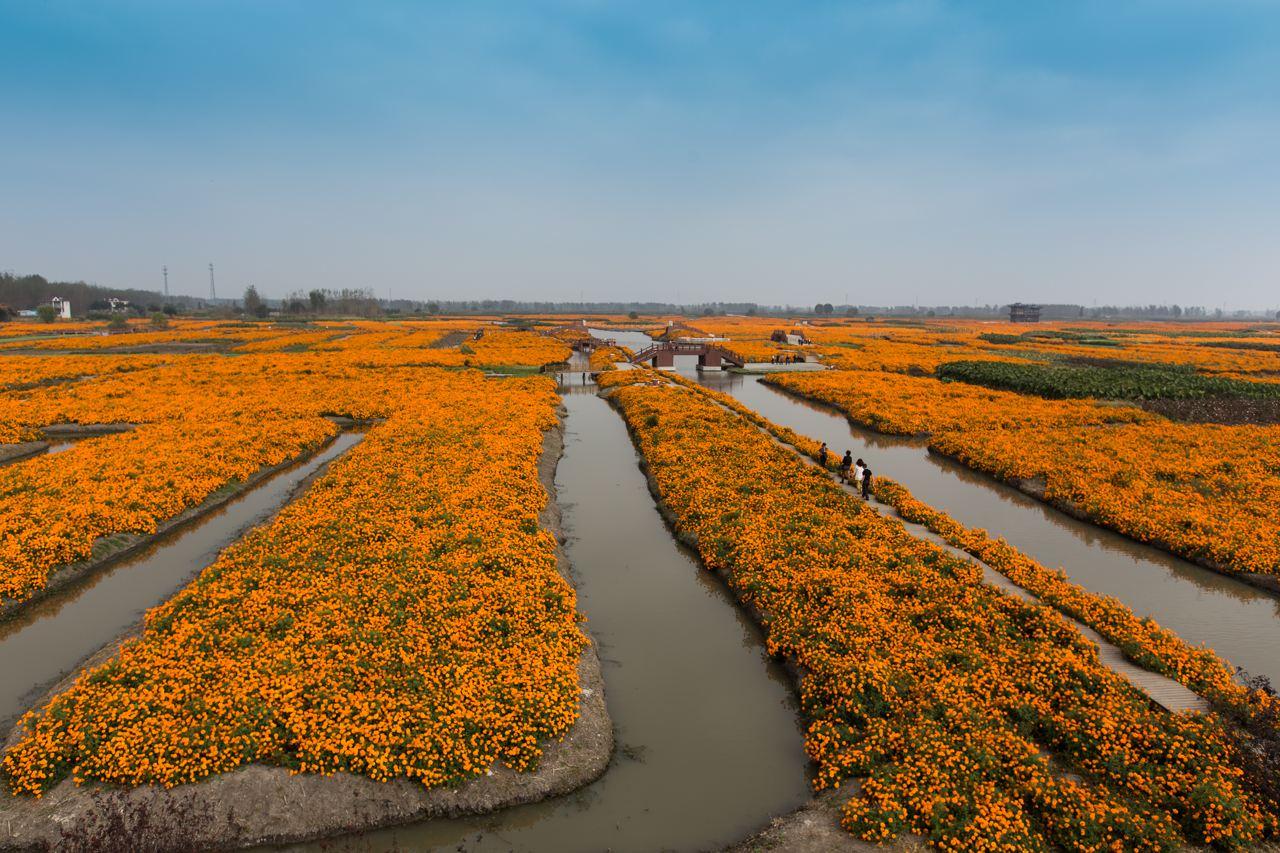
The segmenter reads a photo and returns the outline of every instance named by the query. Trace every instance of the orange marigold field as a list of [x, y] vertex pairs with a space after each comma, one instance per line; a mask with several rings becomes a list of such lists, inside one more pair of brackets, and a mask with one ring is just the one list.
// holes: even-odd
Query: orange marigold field
[[1093, 520], [1141, 541], [1148, 542], [1225, 571], [1280, 575], [1280, 430], [1274, 427], [1187, 424], [1159, 421], [1089, 430], [1073, 427], [1003, 434], [978, 430], [940, 433], [930, 442], [933, 448], [1001, 478], [1044, 479], [1048, 500], [1068, 502]]
[[142, 370], [172, 361], [172, 356], [136, 355], [125, 356], [105, 355], [60, 355], [26, 356], [9, 355], [0, 358], [0, 392], [23, 390], [46, 383], [86, 379], [98, 376]]
[[742, 317], [704, 317], [697, 320], [700, 330], [730, 337], [732, 346], [756, 347], [767, 341], [772, 330], [793, 329], [803, 332], [826, 363], [839, 368], [928, 375], [945, 361], [1020, 358], [1044, 361], [1120, 361], [1189, 366], [1208, 373], [1253, 373], [1260, 377], [1280, 373], [1280, 327], [1274, 324], [1200, 323], [1192, 325], [1147, 322], [1113, 323], [1092, 321], [1056, 322], [1031, 325], [947, 318], [910, 320], [849, 318], [804, 320]]
[[903, 518], [923, 525], [979, 559], [1053, 607], [1087, 624], [1120, 648], [1128, 658], [1150, 670], [1172, 677], [1224, 709], [1248, 716], [1275, 717], [1280, 700], [1274, 695], [1246, 687], [1236, 680], [1234, 667], [1209, 649], [1189, 644], [1150, 618], [1141, 618], [1114, 597], [1093, 593], [1070, 581], [1063, 572], [1050, 570], [1001, 539], [992, 539], [984, 530], [967, 528], [946, 514], [915, 499], [905, 487], [886, 477], [877, 477], [873, 487], [877, 499], [894, 507]]
[[930, 448], [1003, 479], [1043, 480], [1047, 500], [1069, 504], [1097, 523], [1224, 571], [1280, 575], [1280, 427], [1177, 423], [1129, 406], [1114, 406], [1084, 401], [1052, 400], [932, 379], [866, 371], [826, 371], [819, 373], [774, 375], [764, 380], [789, 391], [832, 405], [857, 423], [883, 432], [930, 435]]
[[131, 432], [83, 440], [69, 450], [0, 467], [0, 600], [21, 600], [44, 588], [52, 570], [91, 557], [98, 538], [118, 533], [151, 534], [160, 523], [200, 504], [221, 489], [247, 479], [259, 470], [296, 458], [332, 437], [338, 429], [330, 422], [319, 418], [276, 418], [235, 421], [168, 421], [144, 425]]
[[[1280, 720], [1280, 702], [1274, 695], [1241, 684], [1232, 665], [1207, 648], [1190, 645], [1148, 617], [1141, 618], [1116, 598], [1091, 592], [1069, 580], [1063, 572], [1048, 569], [1002, 539], [992, 539], [984, 530], [967, 528], [944, 513], [916, 500], [906, 487], [884, 476], [876, 477], [873, 489], [877, 499], [893, 507], [903, 519], [922, 524], [995, 569], [1051, 606], [1098, 631], [1104, 637], [1117, 645], [1130, 659], [1148, 669], [1176, 679], [1227, 712], [1264, 721]], [[662, 378], [689, 388], [731, 410], [816, 462], [819, 458], [819, 443], [772, 422], [730, 397], [675, 374], [664, 374]]]
[[884, 372], [831, 370], [816, 372], [772, 374], [762, 380], [785, 390], [829, 404], [859, 424], [881, 432], [908, 435], [938, 433], [951, 430], [1036, 430], [1076, 424], [1091, 425], [1125, 422], [1149, 422], [1160, 418], [1132, 406], [1104, 406], [1090, 401], [1070, 400], [1051, 400], [961, 383], [946, 383], [930, 377], [916, 377]]
[[[493, 326], [492, 321], [479, 318], [465, 321], [454, 320], [389, 322], [356, 321], [303, 326], [265, 322], [181, 321], [164, 330], [134, 325], [128, 331], [108, 334], [102, 324], [94, 333], [59, 336], [44, 336], [36, 340], [0, 340], [0, 350], [35, 350], [43, 352], [100, 352], [139, 347], [165, 348], [199, 345], [248, 353], [275, 352], [306, 349], [328, 350], [333, 349], [367, 353], [404, 348], [419, 349], [417, 364], [485, 367], [534, 366], [562, 362], [568, 358], [570, 349], [554, 338], [532, 332]], [[433, 348], [445, 334], [459, 330], [480, 336], [449, 347]]]
[[[23, 359], [16, 375], [30, 374], [29, 363], [46, 357], [62, 364], [68, 360], [105, 358], [96, 374], [85, 381], [54, 386], [17, 389], [0, 394], [0, 441], [21, 441], [39, 437], [39, 428], [54, 423], [148, 422], [166, 418], [234, 419], [242, 417], [299, 417], [338, 413], [359, 418], [386, 416], [400, 398], [412, 394], [414, 378], [425, 366], [534, 368], [568, 359], [569, 349], [554, 339], [527, 332], [496, 330], [447, 348], [430, 348], [428, 343], [443, 336], [439, 331], [400, 328], [394, 331], [353, 331], [344, 337], [314, 345], [348, 344], [341, 349], [288, 352], [284, 340], [309, 339], [316, 333], [295, 332], [281, 340], [277, 329], [268, 340], [277, 351], [247, 353], [231, 358], [217, 354], [97, 356], [0, 357], [0, 368], [11, 358]], [[153, 368], [141, 376], [107, 374], [108, 366], [117, 374], [133, 359]], [[396, 346], [393, 339], [418, 337], [417, 346]], [[65, 376], [79, 361], [56, 369]]]
[[605, 346], [594, 350], [589, 357], [589, 366], [592, 371], [603, 371], [614, 370], [616, 362], [626, 362], [631, 358], [632, 352], [625, 347], [611, 346]]
[[576, 718], [579, 694], [577, 664], [586, 640], [580, 629], [573, 589], [557, 571], [554, 538], [538, 524], [547, 497], [536, 472], [544, 431], [555, 425], [555, 385], [548, 379], [484, 380], [478, 372], [419, 375], [417, 392], [273, 521], [231, 546], [185, 590], [148, 614], [144, 632], [23, 721], [23, 736], [3, 754], [2, 771], [14, 792], [38, 794], [65, 777], [129, 784], [180, 784], [256, 762], [321, 773], [347, 771], [382, 780], [406, 776], [427, 785], [454, 784], [499, 763], [524, 770], [537, 763], [544, 740], [562, 735]]
[[[440, 364], [462, 367], [473, 360], [528, 367], [564, 357], [569, 351], [559, 342], [528, 332], [493, 330], [470, 341], [471, 347], [428, 348], [450, 330], [459, 330], [456, 321], [398, 327], [390, 344], [382, 337], [387, 324], [365, 324], [323, 329], [251, 329], [262, 337], [233, 357], [221, 354], [0, 356], [0, 378], [10, 377], [10, 389], [0, 393], [0, 441], [16, 442], [41, 438], [41, 428], [53, 424], [130, 423], [140, 425], [131, 433], [83, 441], [66, 453], [32, 458], [0, 469], [0, 600], [23, 600], [44, 588], [51, 571], [91, 556], [99, 538], [120, 533], [149, 534], [158, 525], [255, 473], [313, 449], [337, 431], [322, 415], [340, 415], [362, 420], [385, 418], [413, 403]], [[308, 348], [340, 337], [364, 343], [337, 351], [311, 352]], [[217, 326], [218, 334], [243, 335], [242, 323]], [[204, 327], [172, 334], [205, 334]]]
[[745, 420], [697, 392], [623, 375], [613, 391], [659, 492], [681, 531], [694, 535], [704, 564], [725, 574], [734, 593], [765, 617], [769, 652], [793, 658], [798, 665], [808, 753], [817, 763], [819, 788], [861, 776], [862, 790], [845, 808], [845, 826], [867, 840], [884, 840], [909, 830], [947, 849], [1172, 849], [1187, 840], [1229, 846], [1259, 839], [1276, 829], [1275, 807], [1252, 794], [1224, 725], [1215, 715], [1174, 715], [1155, 710], [1141, 693], [1099, 663], [1095, 648], [1044, 606], [1028, 604], [981, 583], [977, 568], [906, 534], [901, 525], [878, 515]]

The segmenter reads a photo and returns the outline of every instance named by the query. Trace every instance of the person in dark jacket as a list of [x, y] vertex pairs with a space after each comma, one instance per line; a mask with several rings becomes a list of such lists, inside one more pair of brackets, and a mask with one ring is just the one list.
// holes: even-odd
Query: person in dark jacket
[[828, 452], [827, 444], [824, 441], [818, 451], [818, 460], [820, 465], [824, 470], [827, 468]]
[[853, 458], [850, 451], [846, 450], [846, 451], [840, 464], [840, 478], [847, 481], [849, 475], [849, 471], [853, 461]]
[[868, 468], [864, 468], [862, 473], [861, 488], [861, 493], [864, 500], [869, 500], [872, 478], [872, 471]]

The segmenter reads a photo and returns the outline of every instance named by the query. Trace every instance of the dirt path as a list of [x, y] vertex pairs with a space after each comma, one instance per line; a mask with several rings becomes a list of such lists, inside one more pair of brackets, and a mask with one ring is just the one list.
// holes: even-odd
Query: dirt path
[[428, 346], [427, 349], [445, 349], [457, 347], [471, 337], [472, 333], [464, 331], [457, 331], [448, 333]]

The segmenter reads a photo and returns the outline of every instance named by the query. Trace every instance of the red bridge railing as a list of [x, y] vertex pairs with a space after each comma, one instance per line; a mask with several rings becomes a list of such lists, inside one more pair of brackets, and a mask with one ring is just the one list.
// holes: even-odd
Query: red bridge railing
[[715, 344], [676, 341], [678, 342], [660, 342], [652, 344], [635, 353], [630, 359], [632, 363], [640, 363], [657, 358], [660, 354], [681, 355], [714, 356], [737, 367], [745, 367], [745, 360], [735, 353]]

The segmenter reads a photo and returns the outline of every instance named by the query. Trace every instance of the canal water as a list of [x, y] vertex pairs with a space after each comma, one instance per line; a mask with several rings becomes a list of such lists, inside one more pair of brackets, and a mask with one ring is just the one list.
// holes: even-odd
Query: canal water
[[0, 728], [6, 729], [46, 690], [94, 653], [140, 622], [147, 609], [164, 602], [216, 559], [219, 552], [253, 526], [263, 522], [286, 502], [296, 486], [321, 466], [344, 453], [364, 437], [350, 432], [341, 434], [311, 458], [265, 480], [213, 512], [162, 537], [143, 550], [34, 605], [0, 625]]
[[[832, 408], [796, 398], [759, 381], [760, 377], [717, 371], [697, 371], [694, 357], [677, 357], [676, 370], [732, 396], [770, 420], [828, 444], [837, 457], [847, 449], [867, 461], [872, 470], [901, 482], [918, 498], [968, 526], [986, 529], [1051, 568], [1062, 568], [1073, 581], [1092, 591], [1116, 597], [1139, 615], [1148, 615], [1190, 643], [1207, 646], [1253, 675], [1264, 675], [1280, 688], [1280, 598], [1266, 592], [1063, 513], [963, 464], [928, 453], [926, 441], [885, 435], [860, 428]], [[600, 331], [596, 335], [610, 334], [635, 350], [651, 341], [645, 334]]]
[[826, 443], [837, 457], [847, 449], [866, 461], [873, 471], [902, 483], [920, 500], [947, 513], [967, 526], [986, 529], [1051, 568], [1062, 568], [1072, 580], [1089, 590], [1117, 597], [1139, 615], [1148, 615], [1190, 643], [1205, 645], [1252, 674], [1267, 676], [1280, 688], [1280, 598], [1060, 512], [1004, 484], [953, 461], [927, 453], [925, 441], [883, 435], [856, 427], [834, 409], [795, 398], [759, 381], [760, 377], [710, 371], [699, 374], [692, 365], [677, 361], [681, 373], [697, 378], [705, 385], [727, 393], [775, 423]]
[[643, 331], [623, 329], [603, 329], [591, 328], [587, 330], [595, 337], [602, 340], [612, 339], [620, 346], [627, 347], [636, 353], [653, 342], [653, 338]]
[[[75, 446], [77, 440], [58, 440], [49, 442], [42, 447], [25, 455], [0, 457], [0, 467], [13, 465], [44, 455], [50, 455], [63, 452]], [[5, 445], [5, 449], [12, 453], [15, 445]]]
[[762, 636], [719, 583], [676, 543], [656, 510], [622, 420], [580, 374], [562, 374], [562, 398], [568, 410], [564, 456], [555, 476], [580, 610], [602, 661], [608, 707], [615, 725], [617, 751], [606, 773], [596, 782], [568, 796], [465, 820], [438, 820], [286, 849], [506, 851], [636, 851], [720, 849], [760, 829], [772, 817], [795, 809], [809, 799], [808, 771], [795, 703], [786, 673], [764, 653]]

